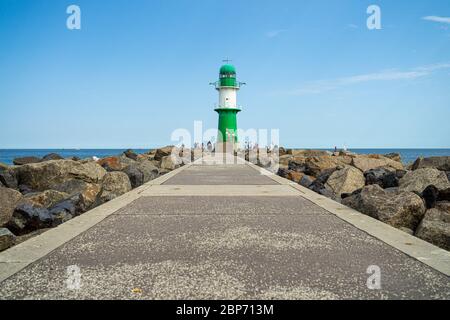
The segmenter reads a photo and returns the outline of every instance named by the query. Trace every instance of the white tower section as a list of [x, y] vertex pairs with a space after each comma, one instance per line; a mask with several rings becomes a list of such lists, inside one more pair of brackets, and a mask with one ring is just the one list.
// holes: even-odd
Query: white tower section
[[240, 89], [236, 87], [220, 87], [218, 88], [219, 94], [219, 107], [222, 108], [231, 108], [236, 109], [237, 107], [237, 91]]

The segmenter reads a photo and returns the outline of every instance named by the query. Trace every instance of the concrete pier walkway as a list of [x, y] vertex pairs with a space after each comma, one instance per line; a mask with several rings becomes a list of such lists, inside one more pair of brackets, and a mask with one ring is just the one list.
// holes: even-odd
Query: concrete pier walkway
[[[450, 299], [450, 257], [448, 252], [363, 215], [279, 177], [270, 175], [241, 160], [232, 165], [214, 165], [210, 158], [174, 171], [56, 228], [0, 254], [0, 299], [296, 299]], [[367, 283], [369, 276], [368, 269], [379, 268], [381, 279], [381, 289], [369, 289]], [[68, 266], [75, 266], [81, 274], [68, 273]], [[73, 277], [80, 279], [80, 288], [73, 288]]]

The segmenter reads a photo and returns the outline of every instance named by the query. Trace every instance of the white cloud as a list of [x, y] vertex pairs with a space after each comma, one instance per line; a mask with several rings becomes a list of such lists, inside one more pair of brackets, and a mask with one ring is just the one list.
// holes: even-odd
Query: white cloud
[[450, 24], [450, 17], [431, 16], [430, 16], [428, 16], [421, 18], [424, 20], [431, 21], [435, 22], [444, 23]]
[[272, 30], [266, 33], [266, 37], [271, 38], [277, 37], [278, 36], [282, 33], [286, 31], [286, 29], [280, 29], [276, 30]]
[[339, 87], [368, 82], [377, 81], [411, 80], [430, 75], [431, 74], [436, 71], [446, 69], [450, 69], [450, 63], [439, 63], [441, 64], [436, 64], [419, 67], [409, 70], [404, 71], [392, 70], [387, 70], [376, 73], [372, 73], [339, 78], [328, 80], [322, 80], [307, 82], [299, 88], [290, 91], [289, 94], [294, 95], [299, 95], [318, 94], [339, 88]]

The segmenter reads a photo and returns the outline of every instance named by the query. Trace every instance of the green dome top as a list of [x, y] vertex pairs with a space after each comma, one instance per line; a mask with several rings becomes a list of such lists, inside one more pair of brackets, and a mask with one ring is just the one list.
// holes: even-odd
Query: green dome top
[[220, 74], [236, 74], [236, 70], [234, 66], [232, 65], [227, 64], [223, 65], [220, 69]]

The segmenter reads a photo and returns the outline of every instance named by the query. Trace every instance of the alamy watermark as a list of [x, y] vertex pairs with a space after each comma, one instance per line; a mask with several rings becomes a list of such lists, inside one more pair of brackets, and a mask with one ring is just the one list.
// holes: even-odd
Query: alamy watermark
[[72, 265], [67, 267], [66, 272], [67, 277], [65, 282], [66, 284], [67, 289], [72, 290], [77, 290], [81, 289], [82, 284], [81, 283], [81, 272], [80, 268], [76, 265]]
[[69, 16], [66, 21], [66, 25], [69, 30], [80, 30], [81, 28], [81, 10], [79, 6], [77, 5], [71, 5], [67, 7], [66, 12]]
[[367, 269], [366, 273], [370, 275], [367, 280], [366, 284], [368, 289], [373, 290], [380, 290], [381, 288], [381, 268], [376, 265], [372, 265], [367, 268]]
[[367, 28], [370, 30], [378, 30], [382, 29], [381, 20], [381, 8], [377, 5], [370, 5], [367, 9], [367, 14], [371, 15], [367, 18]]

